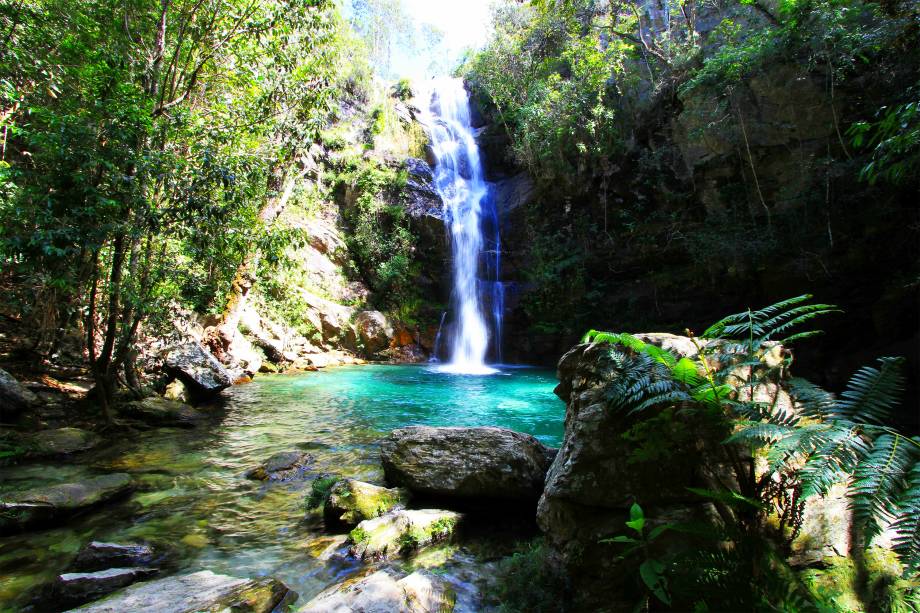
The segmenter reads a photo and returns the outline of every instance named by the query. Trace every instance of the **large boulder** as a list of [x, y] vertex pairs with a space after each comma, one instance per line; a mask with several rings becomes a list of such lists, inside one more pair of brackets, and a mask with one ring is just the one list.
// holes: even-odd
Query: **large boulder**
[[454, 610], [455, 596], [443, 579], [427, 571], [420, 570], [401, 578], [391, 569], [377, 571], [368, 575], [351, 577], [323, 591], [313, 599], [297, 610], [298, 613], [360, 612], [365, 613], [430, 613]]
[[327, 525], [355, 525], [367, 519], [375, 518], [397, 508], [404, 507], [408, 500], [408, 492], [400, 488], [387, 488], [351, 479], [343, 479], [332, 487], [324, 505], [324, 517]]
[[24, 386], [5, 370], [0, 369], [0, 419], [6, 419], [14, 416], [23, 411], [36, 405], [39, 401], [38, 397]]
[[124, 473], [113, 473], [78, 482], [55, 485], [7, 494], [0, 498], [0, 534], [34, 526], [64, 517], [74, 515], [131, 491], [132, 487], [131, 477]]
[[193, 396], [200, 399], [212, 397], [233, 383], [232, 375], [219, 361], [198, 343], [192, 342], [172, 348], [165, 356], [165, 366], [168, 372], [183, 381]]
[[68, 427], [39, 431], [29, 437], [29, 455], [42, 457], [53, 456], [64, 456], [89, 450], [96, 447], [102, 440], [100, 436], [92, 432], [77, 428]]
[[395, 430], [382, 441], [381, 456], [387, 481], [425, 495], [473, 499], [479, 498], [511, 501], [534, 502], [539, 498], [553, 452], [531, 436], [506, 429], [491, 427], [472, 428], [412, 426]]
[[351, 532], [349, 537], [352, 544], [350, 553], [361, 560], [381, 560], [412, 552], [418, 549], [449, 538], [453, 533], [462, 515], [451, 511], [428, 509], [422, 510], [395, 510], [375, 518], [363, 521]]
[[187, 613], [202, 611], [232, 611], [236, 613], [268, 613], [297, 597], [281, 582], [273, 578], [266, 578], [257, 580], [218, 575], [210, 571], [203, 571], [190, 574], [170, 577], [135, 585], [101, 600], [75, 610], [96, 613]]
[[144, 422], [151, 425], [160, 426], [193, 427], [206, 418], [206, 414], [188, 405], [161, 397], [153, 396], [126, 403], [120, 409], [121, 414]]
[[384, 314], [378, 311], [362, 311], [357, 316], [355, 323], [359, 337], [367, 354], [375, 354], [389, 347], [391, 341], [394, 335], [394, 331], [392, 326]]

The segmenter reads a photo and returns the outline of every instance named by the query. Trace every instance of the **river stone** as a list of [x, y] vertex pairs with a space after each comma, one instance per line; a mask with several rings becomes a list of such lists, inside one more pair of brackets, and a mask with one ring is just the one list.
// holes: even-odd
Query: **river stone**
[[123, 473], [113, 473], [78, 482], [53, 485], [4, 495], [0, 502], [0, 533], [28, 527], [55, 519], [76, 514], [106, 501], [127, 493], [132, 489], [132, 481], [130, 475]]
[[101, 442], [101, 438], [95, 433], [77, 428], [67, 427], [63, 428], [40, 431], [30, 436], [30, 455], [37, 456], [48, 456], [67, 455], [84, 451], [94, 448]]
[[152, 396], [143, 399], [126, 403], [119, 410], [124, 415], [142, 421], [151, 425], [162, 426], [194, 427], [207, 416], [204, 413], [186, 404], [156, 396]]
[[118, 567], [145, 567], [150, 566], [162, 560], [163, 556], [147, 544], [124, 544], [93, 541], [78, 552], [73, 564], [73, 570], [92, 571]]
[[458, 522], [462, 519], [462, 515], [452, 511], [425, 509], [423, 510], [395, 510], [376, 518], [363, 521], [349, 534], [352, 545], [350, 553], [361, 560], [379, 560], [410, 552], [417, 549], [448, 538], [452, 535]]
[[107, 595], [119, 589], [153, 576], [159, 571], [153, 568], [113, 568], [92, 572], [66, 573], [58, 576], [51, 588], [51, 596], [57, 606], [73, 606], [92, 601]]
[[313, 462], [314, 458], [310, 454], [299, 451], [288, 451], [274, 454], [261, 465], [246, 472], [246, 478], [265, 481], [283, 481], [303, 477], [307, 465]]
[[446, 612], [453, 610], [456, 596], [445, 582], [439, 577], [428, 571], [420, 570], [400, 579], [393, 570], [385, 569], [367, 575], [351, 577], [325, 590], [298, 610], [298, 613], [346, 613], [350, 612], [373, 613], [423, 613]]
[[223, 365], [197, 342], [193, 342], [175, 347], [168, 352], [165, 358], [165, 366], [167, 371], [174, 376], [182, 380], [193, 396], [204, 399], [215, 395], [232, 384], [233, 380], [231, 375]]
[[19, 413], [38, 404], [39, 400], [37, 396], [25, 387], [17, 380], [5, 370], [0, 369], [0, 417], [10, 417]]
[[386, 477], [388, 482], [422, 494], [463, 498], [479, 498], [533, 502], [538, 499], [543, 488], [544, 478], [554, 452], [537, 441], [534, 437], [506, 429], [491, 427], [476, 428], [412, 426], [395, 430], [382, 441], [381, 456]]
[[229, 611], [236, 613], [268, 613], [296, 596], [285, 584], [273, 578], [254, 580], [215, 574], [209, 570], [195, 573], [170, 577], [134, 585], [102, 600], [80, 607], [78, 611], [97, 613], [178, 613]]
[[166, 399], [178, 402], [186, 403], [190, 401], [190, 393], [186, 385], [179, 379], [174, 379], [165, 387], [164, 396]]
[[373, 354], [388, 348], [394, 333], [393, 329], [391, 325], [384, 314], [378, 311], [363, 311], [357, 315], [355, 323], [360, 339], [364, 347], [366, 353]]
[[408, 492], [400, 488], [386, 488], [351, 479], [343, 479], [333, 486], [324, 505], [324, 519], [329, 526], [342, 525], [353, 526], [367, 519], [372, 519], [397, 508], [403, 508], [408, 500]]

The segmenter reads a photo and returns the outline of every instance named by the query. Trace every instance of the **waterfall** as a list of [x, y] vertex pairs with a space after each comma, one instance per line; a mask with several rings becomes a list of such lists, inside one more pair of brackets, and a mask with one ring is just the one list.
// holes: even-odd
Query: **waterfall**
[[442, 367], [446, 371], [468, 374], [487, 374], [496, 371], [485, 364], [491, 342], [494, 356], [500, 360], [501, 333], [504, 290], [500, 280], [500, 243], [498, 235], [498, 219], [490, 192], [490, 185], [485, 181], [478, 147], [475, 141], [467, 93], [460, 79], [439, 79], [432, 81], [429, 112], [425, 116], [435, 163], [434, 172], [435, 186], [444, 203], [446, 223], [450, 231], [452, 254], [452, 278], [451, 309], [453, 322], [448, 339], [448, 363]]

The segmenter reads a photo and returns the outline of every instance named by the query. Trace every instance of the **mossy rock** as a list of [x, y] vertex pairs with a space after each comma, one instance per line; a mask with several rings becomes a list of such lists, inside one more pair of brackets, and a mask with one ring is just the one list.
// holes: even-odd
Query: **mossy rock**
[[39, 431], [28, 438], [29, 455], [35, 457], [48, 457], [68, 455], [89, 450], [97, 446], [103, 440], [97, 434], [77, 428], [67, 427], [62, 428]]
[[395, 510], [373, 519], [362, 521], [350, 534], [351, 547], [350, 553], [361, 560], [381, 560], [408, 554], [433, 543], [450, 539], [463, 515], [451, 511], [428, 509], [423, 510]]
[[375, 518], [395, 509], [403, 508], [409, 500], [409, 494], [406, 490], [399, 488], [387, 488], [351, 479], [343, 479], [335, 484], [331, 489], [324, 505], [324, 518], [329, 526], [342, 525], [354, 526], [365, 520]]

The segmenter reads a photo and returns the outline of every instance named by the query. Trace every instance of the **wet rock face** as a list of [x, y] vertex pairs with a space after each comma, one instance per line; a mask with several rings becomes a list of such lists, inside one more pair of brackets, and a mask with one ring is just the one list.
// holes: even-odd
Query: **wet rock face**
[[400, 579], [393, 570], [380, 570], [369, 575], [348, 579], [325, 590], [298, 610], [298, 613], [327, 613], [333, 611], [348, 611], [370, 613], [426, 613], [446, 611], [453, 611], [455, 596], [445, 582], [434, 574], [424, 570], [420, 570]]
[[462, 518], [461, 514], [450, 511], [430, 509], [422, 510], [396, 510], [372, 519], [362, 521], [350, 534], [351, 547], [349, 553], [361, 560], [382, 560], [413, 552], [418, 549], [449, 538]]
[[353, 526], [367, 519], [372, 519], [395, 509], [404, 507], [408, 501], [409, 495], [407, 491], [400, 488], [387, 488], [351, 479], [343, 479], [332, 487], [324, 505], [324, 518], [327, 526], [344, 525]]
[[0, 369], [0, 417], [11, 417], [21, 412], [38, 404], [39, 400], [37, 396], [25, 387], [11, 375], [4, 370]]
[[239, 613], [268, 613], [284, 603], [293, 601], [296, 596], [281, 581], [271, 578], [257, 580], [218, 575], [209, 570], [136, 584], [104, 599], [81, 608], [80, 611], [95, 613], [185, 613], [193, 611], [218, 611], [229, 610]]
[[93, 541], [78, 552], [73, 564], [73, 571], [94, 571], [115, 568], [147, 567], [162, 561], [166, 557], [147, 544], [122, 544]]
[[168, 352], [165, 358], [166, 369], [174, 376], [180, 379], [189, 389], [193, 396], [202, 399], [212, 397], [233, 383], [233, 378], [224, 366], [198, 343], [189, 343], [174, 348]]
[[58, 576], [52, 586], [50, 598], [57, 607], [66, 606], [75, 606], [98, 599], [126, 586], [151, 577], [157, 573], [157, 569], [127, 567], [129, 568], [113, 568], [91, 572], [66, 573]]
[[247, 472], [246, 477], [250, 479], [266, 481], [281, 481], [292, 480], [304, 477], [307, 466], [313, 462], [314, 456], [300, 451], [289, 451], [275, 454], [270, 457], [261, 465]]
[[131, 491], [132, 487], [131, 477], [124, 473], [114, 473], [77, 482], [61, 484], [4, 495], [0, 502], [0, 533], [6, 533], [33, 527], [54, 520], [80, 513]]
[[382, 313], [378, 311], [364, 311], [359, 313], [355, 321], [355, 325], [364, 348], [368, 354], [374, 354], [385, 349], [389, 346], [394, 334], [393, 327]]
[[425, 495], [473, 499], [478, 498], [525, 502], [533, 502], [540, 496], [552, 452], [531, 436], [500, 428], [437, 428], [422, 426], [414, 426], [395, 430], [382, 441], [381, 455], [387, 481]]

